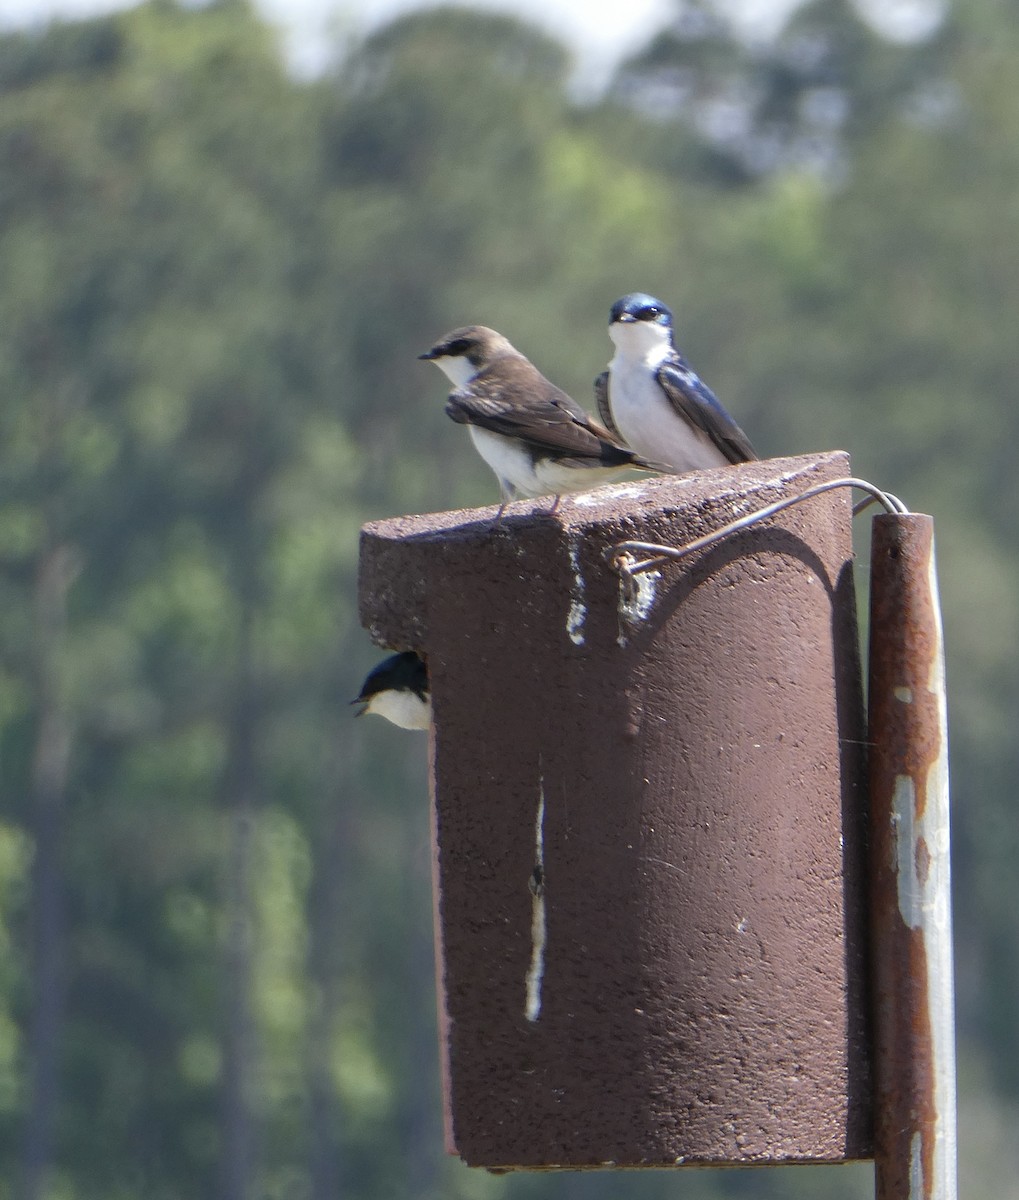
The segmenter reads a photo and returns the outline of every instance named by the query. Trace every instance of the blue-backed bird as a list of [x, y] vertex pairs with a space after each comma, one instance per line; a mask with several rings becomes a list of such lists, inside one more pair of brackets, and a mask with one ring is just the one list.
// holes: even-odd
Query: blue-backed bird
[[599, 413], [609, 429], [641, 455], [651, 456], [668, 471], [679, 474], [758, 458], [748, 438], [674, 345], [672, 312], [664, 303], [645, 293], [631, 293], [614, 302], [610, 312], [609, 334], [617, 349], [607, 369], [594, 382]]
[[378, 664], [366, 677], [358, 695], [351, 703], [363, 705], [355, 715], [361, 716], [368, 712], [380, 715], [401, 728], [427, 730], [431, 721], [431, 707], [428, 675], [425, 661], [415, 651], [405, 651], [391, 655]]

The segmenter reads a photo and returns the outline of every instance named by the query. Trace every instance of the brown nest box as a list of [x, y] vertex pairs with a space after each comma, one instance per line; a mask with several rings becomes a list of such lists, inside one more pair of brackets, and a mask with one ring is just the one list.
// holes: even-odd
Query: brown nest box
[[636, 595], [626, 596], [604, 553], [624, 538], [682, 545], [753, 509], [849, 473], [847, 455], [833, 452], [606, 487], [584, 495], [515, 506], [493, 532], [493, 509], [395, 519], [366, 526], [361, 537], [361, 619], [381, 646], [416, 649], [427, 657], [433, 700], [432, 760], [442, 1049], [449, 1144], [468, 1164], [499, 1168], [708, 1165], [839, 1161], [871, 1155], [869, 1049], [865, 1015], [863, 853], [865, 740], [853, 580], [850, 501], [847, 490], [825, 493], [679, 563], [640, 577]]

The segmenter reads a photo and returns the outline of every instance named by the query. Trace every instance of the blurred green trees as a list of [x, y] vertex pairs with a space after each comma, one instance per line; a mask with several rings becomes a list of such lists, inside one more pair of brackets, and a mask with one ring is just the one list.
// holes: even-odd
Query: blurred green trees
[[[603, 328], [612, 299], [640, 287], [673, 304], [682, 346], [766, 454], [846, 446], [857, 469], [937, 516], [949, 649], [956, 801], [960, 1027], [972, 1110], [1006, 1112], [1019, 1092], [1013, 1007], [1019, 975], [1012, 801], [1019, 694], [1016, 352], [1019, 41], [999, 0], [974, 0], [916, 46], [885, 42], [843, 2], [815, 0], [767, 46], [747, 46], [710, 4], [683, 4], [675, 25], [623, 68], [606, 98], [585, 108], [570, 101], [564, 50], [511, 19], [443, 9], [402, 18], [356, 47], [324, 79], [291, 79], [269, 30], [238, 0], [197, 8], [155, 0], [123, 15], [0, 37], [0, 762], [0, 1194], [36, 1199], [575, 1196], [867, 1195], [868, 1170], [490, 1178], [442, 1157], [434, 1028], [424, 741], [378, 722], [351, 723], [346, 703], [374, 658], [354, 614], [357, 528], [369, 518], [495, 500], [492, 478], [442, 412], [443, 384], [413, 357], [447, 327], [472, 320], [496, 326], [582, 401], [611, 350]], [[1000, 1195], [1010, 1168], [1002, 1135], [999, 1172], [972, 1164], [986, 1195]]]

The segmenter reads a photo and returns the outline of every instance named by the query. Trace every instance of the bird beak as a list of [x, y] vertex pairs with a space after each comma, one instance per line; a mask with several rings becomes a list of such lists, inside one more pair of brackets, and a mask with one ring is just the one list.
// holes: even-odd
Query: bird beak
[[436, 358], [441, 357], [441, 353], [435, 348], [431, 349], [418, 355], [417, 358], [423, 361], [434, 361]]
[[636, 319], [632, 314], [624, 312], [620, 314], [616, 321], [618, 323], [635, 323]]
[[356, 717], [360, 717], [366, 714], [369, 710], [369, 702], [358, 698], [348, 702], [352, 705], [359, 704], [362, 706], [354, 715]]

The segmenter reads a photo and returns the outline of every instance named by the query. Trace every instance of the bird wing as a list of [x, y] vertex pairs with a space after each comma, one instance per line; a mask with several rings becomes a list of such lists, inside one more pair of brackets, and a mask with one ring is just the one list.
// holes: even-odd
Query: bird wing
[[451, 392], [445, 411], [457, 423], [475, 425], [497, 434], [517, 439], [538, 455], [551, 455], [563, 464], [577, 466], [639, 464], [638, 456], [617, 441], [615, 437], [563, 391], [552, 384], [525, 360], [511, 371], [503, 359], [498, 373], [483, 368], [468, 385]]
[[703, 430], [731, 463], [750, 461], [758, 458], [748, 438], [711, 391], [679, 354], [661, 363], [656, 374], [657, 381], [677, 414], [697, 428]]
[[613, 419], [609, 402], [609, 372], [606, 370], [597, 376], [594, 382], [594, 390], [598, 412], [607, 429], [620, 441], [624, 441]]

